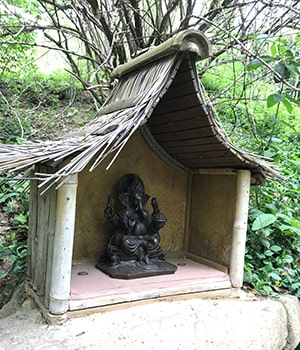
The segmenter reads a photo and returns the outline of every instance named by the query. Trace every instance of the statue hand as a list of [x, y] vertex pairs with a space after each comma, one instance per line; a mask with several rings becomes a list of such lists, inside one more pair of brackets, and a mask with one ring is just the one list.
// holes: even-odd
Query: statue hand
[[113, 217], [115, 213], [114, 208], [114, 201], [112, 197], [110, 196], [108, 196], [107, 206], [105, 210], [104, 209], [105, 216], [109, 219]]
[[152, 224], [154, 229], [157, 230], [158, 230], [164, 226], [167, 221], [167, 219], [165, 215], [161, 212], [160, 211], [156, 198], [152, 198], [151, 203], [153, 208], [152, 219]]
[[156, 198], [152, 198], [151, 203], [153, 210], [154, 214], [160, 213], [160, 211]]

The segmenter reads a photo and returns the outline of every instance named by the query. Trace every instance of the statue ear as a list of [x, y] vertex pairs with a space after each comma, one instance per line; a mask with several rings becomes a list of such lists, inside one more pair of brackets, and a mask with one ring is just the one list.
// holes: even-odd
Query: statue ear
[[122, 205], [126, 207], [129, 207], [130, 202], [129, 195], [128, 193], [123, 193], [119, 195], [119, 199]]

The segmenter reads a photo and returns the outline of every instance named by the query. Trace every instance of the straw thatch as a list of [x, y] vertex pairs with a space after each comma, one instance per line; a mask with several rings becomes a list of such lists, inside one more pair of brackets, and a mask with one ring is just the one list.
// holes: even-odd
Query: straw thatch
[[[98, 155], [90, 167], [90, 172], [111, 152], [117, 151], [112, 161], [113, 162], [130, 137], [145, 121], [150, 110], [154, 105], [159, 94], [166, 84], [176, 61], [176, 55], [168, 57], [149, 65], [137, 73], [131, 73], [120, 82], [112, 93], [100, 114], [89, 123], [77, 131], [58, 140], [50, 141], [27, 141], [20, 145], [2, 144], [0, 148], [1, 159], [0, 164], [0, 170], [10, 170], [14, 172], [37, 163], [59, 162], [72, 155], [75, 155], [70, 161], [54, 174], [36, 174], [36, 176], [41, 178], [45, 177], [40, 184], [41, 187], [52, 181], [58, 182], [61, 178], [71, 174], [77, 173], [84, 169], [95, 155]], [[115, 103], [121, 103], [120, 108], [113, 111], [105, 112], [105, 106]], [[122, 101], [126, 101], [130, 98], [131, 104], [122, 106]]]
[[[101, 163], [105, 157], [114, 152], [109, 168], [134, 132], [143, 126], [144, 134], [151, 144], [161, 156], [188, 169], [216, 167], [225, 167], [248, 168], [263, 177], [269, 177], [280, 176], [276, 168], [256, 155], [245, 152], [233, 146], [228, 140], [214, 118], [214, 113], [205, 100], [202, 88], [198, 83], [194, 68], [189, 69], [190, 79], [193, 85], [191, 94], [197, 96], [199, 104], [199, 114], [206, 119], [205, 126], [201, 120], [201, 130], [208, 128], [210, 133], [204, 137], [215, 137], [214, 147], [220, 152], [221, 146], [231, 154], [226, 156], [229, 163], [215, 163], [211, 159], [209, 163], [192, 161], [185, 155], [180, 161], [180, 152], [172, 152], [171, 141], [159, 140], [163, 134], [162, 127], [149, 124], [149, 128], [145, 126], [148, 119], [162, 123], [165, 117], [156, 117], [159, 113], [165, 116], [168, 111], [160, 112], [160, 101], [164, 100], [175, 83], [177, 74], [184, 61], [194, 65], [194, 58], [199, 58], [207, 56], [209, 48], [202, 34], [197, 37], [197, 31], [188, 31], [185, 36], [181, 33], [180, 39], [172, 40], [161, 49], [154, 49], [158, 52], [153, 55], [146, 54], [146, 58], [143, 62], [143, 55], [134, 60], [132, 64], [119, 69], [114, 73], [121, 78], [114, 90], [96, 117], [85, 126], [72, 133], [57, 140], [49, 141], [27, 141], [20, 145], [0, 144], [0, 171], [7, 170], [14, 172], [27, 168], [39, 163], [56, 164], [68, 158], [70, 160], [64, 163], [55, 174], [44, 174], [36, 173], [35, 178], [41, 179], [40, 186], [45, 190], [54, 184], [60, 185], [68, 175], [80, 172], [88, 165], [90, 172]], [[182, 139], [176, 141], [176, 135], [184, 129], [188, 139], [188, 126], [182, 127], [184, 120], [180, 120], [178, 127], [173, 133], [175, 137], [173, 141], [178, 145], [183, 144]], [[184, 102], [180, 108], [189, 107], [188, 102]], [[193, 56], [186, 55], [186, 52], [193, 52]], [[189, 76], [183, 72], [182, 76]], [[186, 101], [190, 99], [188, 95]]]

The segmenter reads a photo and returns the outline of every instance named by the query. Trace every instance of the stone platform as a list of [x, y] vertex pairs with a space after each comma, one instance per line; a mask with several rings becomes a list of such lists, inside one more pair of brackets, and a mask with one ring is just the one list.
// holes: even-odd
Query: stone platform
[[209, 299], [195, 298], [187, 300], [153, 301], [146, 304], [134, 304], [113, 310], [98, 313], [87, 316], [70, 319], [62, 325], [46, 325], [39, 311], [30, 301], [26, 301], [18, 311], [7, 317], [2, 319], [0, 314], [0, 349], [29, 350], [35, 349], [52, 350], [72, 350], [81, 349], [90, 350], [94, 349], [103, 350], [130, 350], [134, 349], [149, 350], [203, 350], [295, 350], [300, 340], [300, 310], [298, 298], [290, 296], [283, 296], [277, 299], [256, 297], [248, 294], [241, 293], [233, 297], [217, 299]]

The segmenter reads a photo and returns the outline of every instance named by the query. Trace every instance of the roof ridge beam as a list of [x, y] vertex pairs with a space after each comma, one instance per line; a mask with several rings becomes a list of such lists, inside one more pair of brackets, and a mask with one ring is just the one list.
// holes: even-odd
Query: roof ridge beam
[[169, 55], [174, 54], [180, 51], [183, 52], [190, 52], [194, 54], [195, 61], [201, 60], [207, 58], [210, 54], [210, 44], [208, 40], [204, 34], [198, 30], [194, 29], [188, 29], [178, 33], [163, 43], [136, 57], [124, 64], [120, 65], [113, 70], [111, 74], [111, 78], [117, 78], [122, 76], [128, 73], [138, 69], [143, 66], [153, 61]]

